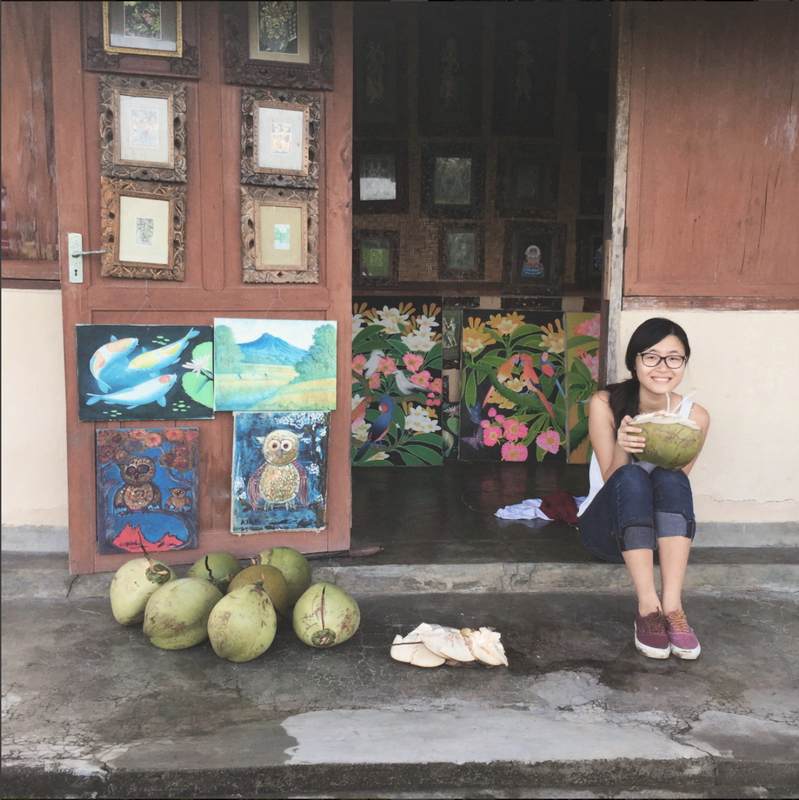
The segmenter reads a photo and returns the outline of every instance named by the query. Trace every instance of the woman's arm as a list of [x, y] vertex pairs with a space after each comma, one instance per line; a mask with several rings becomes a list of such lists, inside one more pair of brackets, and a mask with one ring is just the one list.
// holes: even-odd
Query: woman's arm
[[708, 412], [702, 407], [694, 403], [688, 417], [699, 424], [702, 429], [702, 437], [700, 450], [691, 462], [682, 469], [687, 474], [689, 474], [700, 454], [705, 441], [710, 423], [710, 417]]
[[607, 391], [599, 391], [592, 397], [589, 406], [589, 437], [600, 467], [604, 482], [619, 468], [631, 462], [631, 455], [643, 452], [646, 437], [635, 435], [641, 433], [641, 429], [630, 425], [632, 418], [628, 416], [624, 417], [617, 432], [609, 400]]

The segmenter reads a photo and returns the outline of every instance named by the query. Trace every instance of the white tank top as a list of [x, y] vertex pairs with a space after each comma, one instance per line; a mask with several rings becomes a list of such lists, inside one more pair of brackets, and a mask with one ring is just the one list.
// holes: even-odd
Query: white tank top
[[[604, 484], [600, 467], [596, 455], [592, 452], [589, 470], [589, 476], [590, 488], [589, 493], [585, 500], [581, 505], [577, 513], [578, 518], [585, 511]], [[693, 400], [687, 398], [682, 401], [680, 409], [682, 415], [688, 417], [692, 409], [693, 404]], [[655, 465], [648, 462], [640, 461], [634, 461], [637, 465], [650, 472], [654, 469]]]

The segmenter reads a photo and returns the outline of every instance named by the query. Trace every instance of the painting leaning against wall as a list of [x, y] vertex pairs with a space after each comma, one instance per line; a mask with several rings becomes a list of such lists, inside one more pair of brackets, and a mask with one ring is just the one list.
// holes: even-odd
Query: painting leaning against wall
[[198, 486], [197, 469], [199, 430], [195, 428], [164, 428], [102, 429], [96, 430], [96, 483], [98, 552], [102, 554], [155, 552], [196, 548], [198, 540]]
[[591, 454], [591, 448], [588, 436], [588, 402], [598, 387], [600, 336], [600, 317], [599, 313], [567, 312], [565, 316], [566, 342], [567, 395], [569, 399], [568, 416], [569, 463], [589, 463]]
[[443, 444], [440, 414], [442, 399], [442, 297], [409, 297], [401, 299], [393, 297], [356, 297], [353, 304], [351, 453], [352, 463], [357, 466], [427, 466], [443, 464]]
[[233, 466], [231, 501], [231, 531], [238, 535], [267, 531], [321, 529], [326, 525], [327, 473], [330, 413], [318, 412], [239, 412], [234, 414]]
[[461, 396], [459, 458], [463, 460], [516, 461], [565, 461], [567, 408], [565, 389], [565, 334], [560, 313], [524, 310], [498, 312], [487, 309], [469, 309], [464, 312], [462, 335], [462, 392]]

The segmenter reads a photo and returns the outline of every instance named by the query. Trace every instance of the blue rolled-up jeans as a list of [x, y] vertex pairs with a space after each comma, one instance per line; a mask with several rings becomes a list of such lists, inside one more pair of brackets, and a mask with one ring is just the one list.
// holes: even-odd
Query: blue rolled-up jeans
[[630, 464], [617, 469], [603, 486], [578, 521], [579, 534], [584, 545], [592, 554], [603, 560], [618, 563], [623, 562], [623, 551], [638, 549], [651, 549], [656, 551], [659, 537], [684, 536], [693, 540], [695, 532], [695, 521], [692, 493], [688, 477], [682, 470], [672, 471], [656, 467], [650, 470], [636, 464]]

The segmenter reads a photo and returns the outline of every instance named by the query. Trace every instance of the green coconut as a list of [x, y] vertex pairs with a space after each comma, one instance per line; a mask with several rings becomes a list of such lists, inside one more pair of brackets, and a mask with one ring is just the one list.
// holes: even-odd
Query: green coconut
[[304, 555], [291, 548], [283, 546], [276, 546], [264, 551], [255, 559], [257, 564], [275, 566], [282, 572], [288, 586], [289, 594], [289, 605], [294, 605], [302, 594], [311, 586], [312, 580], [311, 567]]
[[681, 469], [696, 457], [702, 447], [702, 429], [698, 424], [689, 418], [661, 411], [636, 416], [631, 423], [640, 428], [646, 437], [646, 444], [642, 453], [638, 456], [641, 461], [648, 462], [669, 470]]
[[158, 589], [150, 598], [145, 609], [143, 631], [155, 646], [169, 650], [185, 649], [200, 643], [207, 638], [207, 622], [212, 609], [223, 597], [220, 591], [210, 582], [202, 578], [189, 577], [171, 581]]
[[144, 619], [144, 611], [150, 597], [162, 586], [172, 580], [176, 579], [176, 575], [172, 569], [163, 563], [147, 558], [136, 558], [125, 563], [116, 572], [111, 582], [110, 597], [112, 613], [117, 622], [123, 625], [141, 624]]
[[279, 619], [285, 616], [289, 607], [289, 590], [282, 572], [276, 567], [265, 565], [254, 565], [244, 569], [233, 578], [228, 589], [228, 594], [247, 585], [257, 584], [263, 587], [275, 608]]
[[244, 662], [252, 660], [267, 650], [274, 640], [277, 628], [277, 613], [265, 589], [260, 584], [246, 584], [232, 591], [216, 604], [210, 614], [207, 625], [209, 639], [214, 650], [219, 656], [233, 662]]
[[311, 586], [298, 600], [293, 611], [293, 623], [295, 632], [303, 642], [313, 647], [325, 648], [340, 644], [352, 637], [359, 627], [360, 619], [360, 609], [353, 597], [336, 585], [326, 582], [320, 582]]
[[235, 556], [224, 552], [216, 552], [207, 555], [196, 562], [187, 572], [185, 577], [198, 577], [208, 580], [225, 594], [231, 581], [242, 569], [240, 562]]

